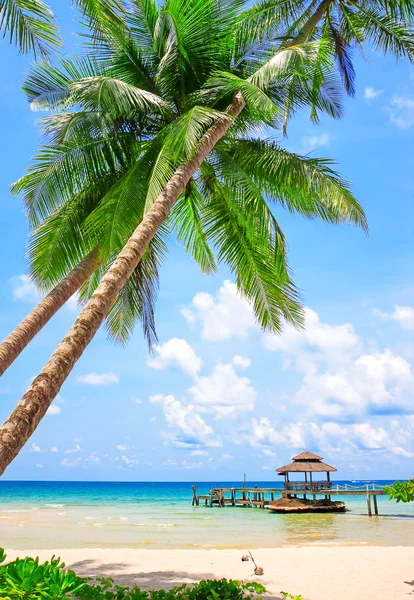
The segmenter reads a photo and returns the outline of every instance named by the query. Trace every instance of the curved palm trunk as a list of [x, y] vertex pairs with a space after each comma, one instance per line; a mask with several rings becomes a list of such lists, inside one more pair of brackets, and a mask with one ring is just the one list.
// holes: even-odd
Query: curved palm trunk
[[212, 126], [202, 140], [197, 154], [194, 158], [178, 168], [126, 244], [108, 271], [102, 279], [98, 287], [66, 336], [59, 345], [50, 359], [29, 388], [0, 430], [0, 473], [1, 475], [33, 433], [77, 361], [99, 328], [119, 292], [139, 262], [150, 242], [167, 217], [171, 209], [200, 165], [219, 140], [224, 136], [234, 119], [244, 107], [245, 103], [241, 94], [236, 94], [227, 112], [229, 117], [221, 120]]
[[100, 263], [98, 251], [94, 249], [80, 262], [78, 266], [74, 269], [44, 298], [37, 305], [21, 322], [14, 330], [0, 345], [0, 376], [3, 374], [35, 336], [47, 323], [54, 315], [81, 286], [96, 269]]

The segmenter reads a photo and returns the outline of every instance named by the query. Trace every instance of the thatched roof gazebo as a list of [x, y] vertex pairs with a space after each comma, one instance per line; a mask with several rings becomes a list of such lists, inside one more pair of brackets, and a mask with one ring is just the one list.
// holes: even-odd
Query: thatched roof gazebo
[[[293, 457], [291, 463], [280, 467], [276, 470], [279, 475], [284, 475], [284, 486], [286, 491], [300, 493], [312, 492], [323, 489], [330, 490], [332, 485], [330, 478], [330, 473], [338, 470], [327, 463], [322, 462], [322, 457], [309, 451], [305, 451]], [[304, 473], [305, 481], [289, 481], [289, 473]], [[316, 473], [326, 473], [327, 479], [320, 481], [314, 481], [313, 476]]]

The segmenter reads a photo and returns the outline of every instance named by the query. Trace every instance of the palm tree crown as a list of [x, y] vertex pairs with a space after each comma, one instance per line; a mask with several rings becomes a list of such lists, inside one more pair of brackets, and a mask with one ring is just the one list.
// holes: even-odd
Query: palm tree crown
[[82, 289], [83, 297], [88, 297], [178, 166], [196, 152], [198, 143], [213, 124], [227, 117], [225, 111], [235, 94], [242, 93], [246, 108], [196, 172], [111, 309], [106, 321], [112, 338], [125, 342], [138, 316], [150, 341], [155, 337], [153, 303], [156, 296], [159, 263], [166, 254], [168, 234], [173, 231], [204, 272], [215, 272], [217, 260], [231, 266], [240, 290], [252, 303], [260, 326], [278, 332], [283, 318], [297, 325], [301, 323], [299, 297], [287, 267], [285, 241], [273, 210], [274, 203], [309, 218], [320, 218], [330, 223], [351, 222], [366, 229], [365, 214], [345, 183], [335, 171], [331, 160], [293, 155], [272, 140], [259, 137], [263, 127], [284, 130], [289, 114], [306, 105], [315, 120], [321, 111], [338, 118], [341, 114], [341, 87], [337, 66], [339, 65], [347, 91], [352, 91], [353, 73], [348, 47], [366, 38], [386, 50], [411, 56], [412, 39], [401, 19], [412, 16], [405, 3], [372, 2], [348, 3], [324, 0], [319, 6], [293, 0], [263, 1], [252, 5], [241, 0], [165, 0], [159, 7], [154, 0], [76, 0], [83, 22], [88, 26], [88, 49], [84, 56], [60, 60], [58, 64], [38, 63], [29, 74], [23, 87], [33, 108], [51, 111], [42, 121], [46, 139], [27, 172], [12, 188], [16, 193], [23, 191], [28, 214], [33, 230], [30, 248], [31, 270], [37, 282], [46, 289], [60, 281], [93, 248], [100, 247], [101, 266]]

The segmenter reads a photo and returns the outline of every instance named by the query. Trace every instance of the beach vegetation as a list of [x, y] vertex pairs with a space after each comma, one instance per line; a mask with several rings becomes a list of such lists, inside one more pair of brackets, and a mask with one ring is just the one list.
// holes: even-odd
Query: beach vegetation
[[117, 585], [112, 578], [98, 578], [94, 580], [77, 576], [73, 570], [65, 570], [65, 565], [60, 559], [53, 556], [50, 561], [40, 563], [38, 558], [27, 557], [22, 559], [18, 558], [5, 564], [6, 557], [4, 550], [0, 548], [0, 600], [43, 600], [47, 599], [60, 600], [249, 600], [266, 592], [266, 588], [258, 582], [245, 582], [224, 579], [218, 580], [204, 580], [190, 585], [186, 584], [166, 590], [142, 590], [137, 586], [132, 587]]
[[402, 502], [406, 503], [414, 501], [414, 477], [412, 480], [400, 482], [398, 481], [393, 484], [394, 485], [384, 487], [384, 491], [389, 494], [389, 499], [397, 502]]
[[22, 194], [32, 230], [30, 245], [31, 276], [43, 290], [52, 289], [97, 248], [100, 263], [82, 286], [80, 296], [87, 303], [66, 336], [0, 430], [0, 475], [37, 427], [60, 388], [105, 319], [111, 339], [125, 344], [139, 319], [150, 344], [156, 339], [153, 307], [157, 295], [159, 267], [167, 252], [167, 242], [173, 234], [206, 274], [215, 271], [220, 262], [232, 271], [240, 294], [250, 302], [259, 325], [266, 331], [280, 332], [284, 322], [300, 327], [304, 324], [301, 300], [288, 265], [286, 242], [275, 213], [280, 207], [308, 219], [318, 218], [330, 224], [350, 223], [367, 230], [365, 213], [331, 160], [294, 154], [259, 133], [284, 135], [290, 118], [300, 109], [307, 108], [314, 123], [325, 113], [337, 119], [342, 115], [342, 92], [354, 94], [353, 49], [366, 41], [376, 49], [412, 60], [414, 48], [412, 0], [353, 2], [274, 1], [251, 3], [238, 0], [165, 0], [160, 5], [153, 0], [76, 0], [82, 24], [88, 28], [86, 55], [35, 64], [23, 86], [33, 109], [50, 111], [42, 120], [46, 140], [26, 173], [12, 188]]
[[26, 54], [30, 52], [36, 57], [48, 58], [51, 52], [61, 45], [55, 20], [54, 12], [41, 0], [0, 0], [0, 33], [2, 33], [4, 38], [8, 37], [11, 43], [15, 44], [21, 53]]

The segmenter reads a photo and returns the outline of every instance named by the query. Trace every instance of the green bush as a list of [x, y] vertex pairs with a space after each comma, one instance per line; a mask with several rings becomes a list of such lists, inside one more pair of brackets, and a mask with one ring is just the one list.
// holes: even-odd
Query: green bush
[[384, 489], [385, 492], [389, 494], [389, 499], [396, 500], [397, 503], [401, 501], [406, 503], [409, 502], [414, 501], [414, 479], [403, 482], [396, 481], [392, 486], [386, 486]]
[[51, 560], [40, 565], [38, 558], [27, 557], [23, 559], [18, 558], [11, 562], [5, 563], [6, 556], [4, 550], [0, 548], [0, 600], [45, 600], [49, 599], [58, 600], [250, 600], [253, 594], [262, 594], [267, 591], [262, 585], [254, 582], [250, 583], [223, 579], [219, 580], [205, 580], [190, 586], [184, 585], [167, 590], [158, 590], [144, 591], [137, 587], [132, 588], [116, 585], [112, 578], [102, 578], [94, 580], [78, 577], [72, 570], [65, 570], [65, 564], [53, 556]]

